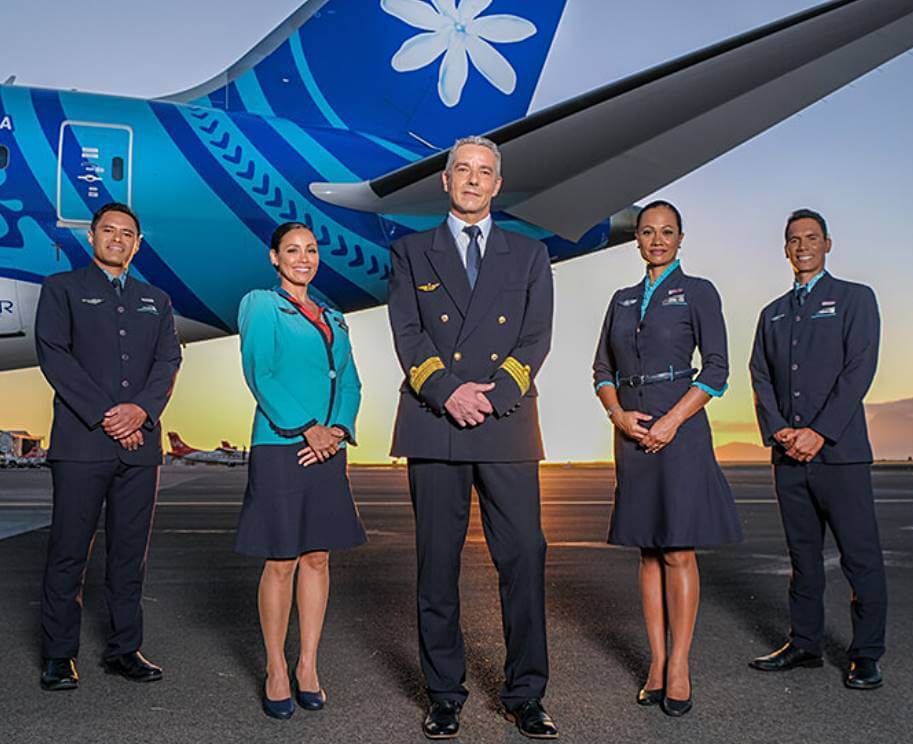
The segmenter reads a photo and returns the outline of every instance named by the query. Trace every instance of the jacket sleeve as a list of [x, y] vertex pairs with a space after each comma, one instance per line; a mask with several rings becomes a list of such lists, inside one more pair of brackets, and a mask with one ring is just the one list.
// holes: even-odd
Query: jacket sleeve
[[610, 342], [610, 334], [617, 293], [611, 299], [607, 309], [597, 345], [593, 365], [593, 380], [595, 392], [605, 385], [616, 386], [617, 363]]
[[550, 350], [553, 318], [553, 279], [547, 251], [543, 243], [538, 243], [531, 270], [525, 309], [517, 343], [489, 381], [496, 383], [494, 388], [486, 395], [498, 417], [504, 416], [514, 409], [526, 394]]
[[762, 311], [758, 320], [749, 367], [754, 396], [754, 406], [763, 443], [767, 446], [773, 446], [775, 442], [774, 437], [775, 433], [789, 426], [779, 409], [773, 384], [771, 370], [768, 358], [765, 341], [764, 312]]
[[862, 287], [846, 316], [844, 328], [844, 364], [830, 393], [822, 408], [809, 426], [831, 443], [839, 441], [851, 419], [858, 409], [874, 378], [878, 359], [880, 328], [880, 321], [876, 298], [870, 287]]
[[141, 407], [148, 416], [142, 427], [150, 431], [154, 430], [172, 394], [177, 373], [180, 367], [182, 359], [181, 347], [176, 333], [173, 310], [170, 300], [166, 298], [165, 311], [162, 315], [152, 363], [144, 388], [131, 401]]
[[694, 302], [690, 306], [696, 341], [701, 357], [701, 371], [691, 384], [714, 397], [721, 397], [728, 388], [729, 365], [728, 361], [727, 336], [720, 297], [715, 287], [710, 282], [702, 282]]
[[39, 364], [42, 372], [58, 396], [81, 420], [91, 430], [102, 422], [105, 412], [115, 405], [115, 401], [102, 389], [71, 352], [71, 316], [65, 290], [53, 277], [44, 282], [38, 303], [35, 325], [36, 348]]
[[338, 381], [339, 408], [332, 424], [342, 429], [346, 434], [346, 439], [353, 445], [357, 444], [355, 424], [361, 401], [361, 384], [353, 354], [350, 352], [339, 371]]
[[445, 404], [452, 394], [464, 381], [447, 369], [434, 343], [423, 328], [414, 284], [404, 241], [400, 239], [391, 248], [391, 273], [389, 281], [388, 312], [397, 356], [412, 389], [421, 400], [437, 412], [443, 412]]
[[242, 368], [246, 382], [258, 405], [264, 413], [275, 431], [282, 436], [290, 438], [297, 437], [319, 422], [313, 412], [306, 409], [275, 375], [276, 350], [275, 325], [275, 313], [269, 298], [255, 291], [246, 295], [240, 303], [238, 323], [241, 344]]

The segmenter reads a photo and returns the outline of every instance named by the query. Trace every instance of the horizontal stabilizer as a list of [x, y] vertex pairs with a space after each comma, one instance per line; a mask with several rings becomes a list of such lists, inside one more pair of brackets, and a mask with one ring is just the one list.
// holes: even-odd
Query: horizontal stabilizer
[[[913, 46], [913, 0], [842, 0], [828, 3], [685, 56], [543, 110], [487, 133], [502, 149], [507, 179], [495, 207], [573, 241], [606, 215], [617, 212], [773, 126]], [[438, 175], [445, 165], [446, 153], [438, 153], [374, 180], [357, 183], [313, 183], [310, 190], [317, 196], [339, 206], [387, 214], [441, 213], [447, 206]]]

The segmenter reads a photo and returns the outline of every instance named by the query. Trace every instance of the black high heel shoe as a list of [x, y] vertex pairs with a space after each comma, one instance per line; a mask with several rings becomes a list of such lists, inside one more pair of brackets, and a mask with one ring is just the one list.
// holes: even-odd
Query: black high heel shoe
[[664, 713], [672, 717], [681, 717], [688, 713], [693, 708], [693, 686], [691, 678], [689, 673], [689, 697], [685, 700], [679, 700], [668, 697], [664, 695], [662, 699], [661, 706]]
[[665, 696], [665, 689], [663, 688], [651, 689], [649, 690], [644, 687], [639, 690], [636, 701], [640, 706], [649, 706], [661, 703]]
[[266, 681], [264, 681], [262, 696], [261, 700], [264, 713], [269, 717], [282, 720], [287, 720], [291, 718], [295, 710], [291, 697], [281, 700], [272, 700], [267, 697]]

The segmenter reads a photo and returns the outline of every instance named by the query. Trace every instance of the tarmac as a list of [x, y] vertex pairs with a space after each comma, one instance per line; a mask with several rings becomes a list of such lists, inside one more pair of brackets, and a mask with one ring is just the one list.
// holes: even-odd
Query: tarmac
[[[50, 501], [49, 471], [0, 471], [0, 535], [0, 575], [0, 742], [166, 742], [420, 742], [425, 699], [418, 662], [415, 622], [413, 524], [404, 468], [351, 467], [352, 486], [371, 541], [364, 547], [332, 554], [330, 603], [320, 653], [320, 678], [330, 700], [321, 713], [298, 710], [289, 722], [267, 719], [258, 704], [265, 669], [255, 600], [261, 562], [233, 553], [234, 530], [246, 479], [245, 468], [170, 465], [163, 468], [145, 592], [145, 654], [166, 670], [163, 682], [143, 686], [105, 675], [99, 664], [108, 619], [104, 605], [104, 532], [100, 529], [87, 574], [77, 692], [49, 693], [40, 690], [39, 604]], [[613, 484], [611, 468], [546, 466], [542, 468], [544, 529], [548, 540], [547, 597], [551, 674], [545, 705], [560, 727], [562, 741], [599, 744], [606, 742], [759, 744], [892, 743], [911, 741], [913, 673], [913, 466], [875, 468], [876, 503], [889, 583], [888, 652], [883, 660], [884, 688], [867, 692], [845, 690], [841, 681], [850, 634], [848, 590], [832, 540], [827, 545], [827, 637], [824, 668], [763, 674], [748, 668], [747, 661], [780, 645], [787, 629], [786, 594], [789, 566], [768, 466], [724, 467], [736, 497], [746, 538], [742, 545], [701, 551], [702, 601], [692, 656], [694, 710], [682, 719], [670, 719], [657, 708], [639, 708], [634, 699], [647, 671], [647, 645], [640, 614], [636, 551], [605, 544]], [[462, 716], [461, 742], [517, 744], [526, 740], [499, 715], [498, 694], [504, 657], [496, 579], [475, 509], [463, 560], [461, 591], [470, 695]], [[289, 635], [289, 658], [294, 661], [298, 633], [293, 619]]]

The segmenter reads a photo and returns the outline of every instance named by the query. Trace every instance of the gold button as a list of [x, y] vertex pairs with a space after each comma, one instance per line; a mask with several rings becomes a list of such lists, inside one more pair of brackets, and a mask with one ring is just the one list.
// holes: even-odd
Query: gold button
[[440, 320], [444, 323], [447, 323], [449, 320], [449, 315], [445, 313], [440, 316]]
[[490, 356], [491, 361], [493, 361], [493, 362], [498, 360], [499, 356], [497, 353], [492, 353]]
[[460, 361], [462, 358], [462, 354], [458, 351], [453, 354], [453, 359], [456, 361]]
[[502, 315], [498, 317], [498, 323], [502, 325], [506, 323], [507, 322], [507, 318]]

